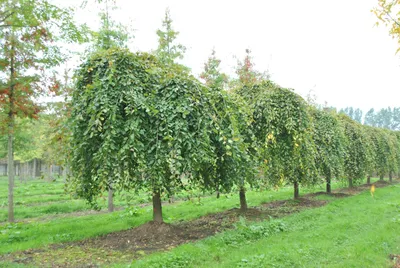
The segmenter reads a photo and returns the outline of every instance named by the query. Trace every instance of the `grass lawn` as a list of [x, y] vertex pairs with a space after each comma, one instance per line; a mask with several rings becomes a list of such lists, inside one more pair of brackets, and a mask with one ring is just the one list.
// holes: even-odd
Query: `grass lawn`
[[[42, 216], [53, 216], [46, 220], [41, 218], [14, 224], [3, 223], [0, 227], [0, 254], [44, 246], [49, 244], [63, 242], [80, 240], [86, 238], [135, 227], [151, 220], [152, 208], [148, 207], [140, 208], [134, 205], [124, 210], [108, 213], [78, 216], [66, 214], [59, 215], [59, 217], [53, 217], [56, 213], [72, 212], [78, 209], [87, 210], [83, 200], [71, 200], [67, 202], [62, 200], [57, 203], [39, 203], [39, 206], [29, 206], [27, 203], [15, 206], [15, 213], [18, 219]], [[218, 200], [215, 196], [203, 197], [200, 204], [197, 200], [178, 202], [163, 208], [165, 222], [171, 222], [194, 219], [207, 214], [222, 211], [239, 206], [239, 199], [237, 194], [223, 196]], [[60, 182], [47, 182], [36, 180], [26, 184], [18, 182], [16, 186], [16, 200], [23, 200], [33, 196], [40, 197], [40, 189], [45, 191], [45, 197], [49, 194], [56, 196], [66, 196], [65, 192], [59, 193], [64, 185]], [[288, 199], [292, 197], [292, 187], [286, 187], [276, 191], [248, 191], [247, 196], [249, 206], [254, 206], [271, 201]], [[315, 187], [301, 189], [301, 194], [323, 190], [323, 185]], [[0, 210], [0, 219], [6, 220], [7, 207], [3, 206]], [[1, 180], [2, 191], [6, 190], [6, 179]], [[333, 188], [343, 186], [339, 183], [334, 183]], [[22, 189], [29, 193], [26, 197]]]
[[373, 199], [368, 190], [358, 195], [334, 200], [323, 207], [308, 210], [283, 218], [260, 223], [251, 223], [243, 222], [239, 223], [236, 230], [226, 232], [193, 244], [188, 244], [178, 247], [167, 253], [154, 254], [133, 263], [132, 267], [393, 267], [393, 263], [389, 258], [389, 254], [400, 254], [400, 185], [394, 185], [377, 189]]
[[[390, 266], [389, 254], [399, 254], [398, 239], [395, 234], [399, 233], [400, 217], [400, 199], [399, 186], [395, 185], [385, 188], [377, 188], [375, 199], [367, 192], [357, 196], [339, 199], [332, 196], [318, 195], [314, 199], [331, 201], [327, 206], [298, 213], [284, 218], [258, 223], [240, 222], [235, 231], [227, 231], [196, 243], [179, 246], [168, 253], [147, 255], [132, 265], [136, 267], [311, 267], [360, 267], [360, 263], [365, 264], [361, 267], [381, 267]], [[151, 220], [152, 208], [134, 206], [111, 213], [83, 214], [77, 217], [74, 213], [81, 204], [85, 205], [83, 200], [66, 199], [62, 182], [29, 181], [29, 183], [17, 185], [16, 199], [21, 201], [16, 207], [16, 214], [19, 218], [44, 217], [14, 224], [1, 223], [0, 228], [0, 255], [15, 252], [40, 248], [44, 249], [53, 244], [76, 241], [113, 232], [137, 227]], [[190, 201], [181, 201], [163, 207], [164, 220], [169, 223], [192, 220], [211, 213], [221, 212], [239, 206], [238, 194], [223, 195], [217, 200], [215, 196], [203, 197], [199, 203], [197, 198]], [[263, 203], [279, 200], [292, 199], [293, 187], [286, 187], [276, 191], [249, 191], [247, 194], [249, 206], [257, 206]], [[89, 255], [104, 256], [104, 249], [94, 248], [85, 253], [74, 247], [69, 249], [61, 249], [53, 254], [62, 254], [77, 256]], [[114, 265], [124, 267], [129, 263], [122, 253], [114, 253]], [[301, 189], [301, 194], [323, 191], [324, 185]], [[0, 196], [4, 196], [7, 185], [4, 178], [0, 183]], [[136, 204], [142, 203], [147, 196], [143, 193], [133, 199]], [[344, 187], [342, 183], [335, 182], [333, 189]], [[90, 208], [81, 206], [82, 211], [86, 211]], [[121, 198], [117, 203], [124, 205]], [[0, 263], [0, 267], [10, 264]], [[51, 205], [57, 209], [51, 210]]]

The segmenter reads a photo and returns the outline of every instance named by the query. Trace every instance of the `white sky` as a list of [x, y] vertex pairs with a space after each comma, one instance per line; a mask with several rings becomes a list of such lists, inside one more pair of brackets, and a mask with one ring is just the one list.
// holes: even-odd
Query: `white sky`
[[[319, 103], [323, 103], [340, 108], [348, 106], [358, 107], [364, 110], [371, 108], [378, 109], [389, 106], [399, 107], [400, 87], [400, 59], [395, 53], [398, 44], [388, 34], [388, 29], [383, 26], [375, 27], [377, 19], [370, 11], [377, 4], [378, 0], [338, 0], [334, 1], [320, 0], [249, 0], [245, 1], [211, 0], [192, 1], [178, 0], [152, 0], [140, 1], [116, 0], [119, 10], [115, 11], [113, 18], [125, 24], [131, 24], [135, 31], [132, 50], [149, 51], [157, 47], [156, 29], [160, 28], [166, 7], [170, 8], [174, 28], [180, 32], [178, 41], [188, 48], [183, 63], [191, 68], [194, 74], [199, 74], [213, 47], [222, 61], [222, 68], [224, 72], [232, 74], [237, 60], [232, 57], [243, 58], [246, 47], [252, 50], [257, 69], [262, 72], [268, 69], [272, 76], [272, 80], [284, 87], [294, 88], [296, 92], [304, 96], [312, 89]], [[77, 13], [78, 21], [87, 23], [96, 29], [98, 21], [96, 4], [92, 4]], [[79, 6], [82, 0], [54, 0], [55, 3]]]

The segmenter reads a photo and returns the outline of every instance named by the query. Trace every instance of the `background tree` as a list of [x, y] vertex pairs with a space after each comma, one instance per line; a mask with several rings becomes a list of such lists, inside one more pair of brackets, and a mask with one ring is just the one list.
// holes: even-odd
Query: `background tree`
[[365, 114], [364, 123], [365, 125], [374, 126], [376, 126], [376, 116], [374, 108], [372, 108]]
[[363, 117], [363, 111], [361, 109], [357, 108], [350, 107], [346, 107], [346, 108], [340, 110], [339, 113], [343, 113], [349, 116], [350, 118], [359, 123], [362, 123]]
[[204, 69], [202, 73], [200, 74], [200, 78], [204, 80], [206, 85], [211, 88], [213, 89], [214, 88], [220, 90], [224, 89], [226, 84], [228, 81], [228, 76], [224, 73], [221, 72], [220, 67], [221, 60], [216, 57], [216, 53], [215, 49], [213, 49], [211, 55], [208, 59], [206, 63], [204, 65]]
[[155, 51], [155, 55], [159, 58], [160, 61], [166, 65], [171, 65], [176, 64], [176, 59], [183, 59], [185, 51], [186, 51], [186, 47], [181, 44], [175, 42], [180, 32], [174, 30], [172, 24], [172, 20], [169, 8], [167, 8], [165, 12], [165, 16], [162, 22], [162, 28], [157, 30], [158, 42], [158, 47]]
[[233, 81], [233, 85], [230, 87], [237, 87], [243, 90], [247, 88], [251, 87], [259, 82], [266, 80], [269, 80], [270, 76], [267, 72], [262, 73], [256, 70], [254, 60], [250, 49], [245, 49], [246, 54], [243, 61], [238, 60], [235, 70], [238, 79]]
[[75, 41], [83, 40], [82, 32], [73, 22], [71, 10], [59, 8], [45, 0], [34, 1], [12, 0], [7, 0], [0, 3], [0, 14], [6, 14], [2, 19], [3, 24], [0, 30], [0, 43], [1, 47], [0, 54], [0, 76], [2, 80], [0, 91], [0, 99], [4, 108], [3, 112], [8, 115], [2, 125], [7, 127], [8, 140], [9, 194], [9, 222], [14, 220], [13, 210], [14, 158], [14, 150], [13, 146], [15, 117], [36, 117], [39, 109], [34, 100], [39, 95], [57, 91], [58, 85], [54, 77], [46, 75], [46, 70], [56, 66], [63, 62], [66, 56], [61, 50], [58, 41], [62, 40]]
[[122, 24], [117, 22], [112, 18], [111, 11], [116, 9], [116, 1], [97, 1], [102, 5], [102, 10], [99, 14], [100, 20], [100, 26], [98, 31], [92, 31], [92, 40], [93, 44], [91, 50], [92, 51], [96, 51], [100, 49], [121, 48], [127, 48], [128, 44], [134, 37], [128, 27]]

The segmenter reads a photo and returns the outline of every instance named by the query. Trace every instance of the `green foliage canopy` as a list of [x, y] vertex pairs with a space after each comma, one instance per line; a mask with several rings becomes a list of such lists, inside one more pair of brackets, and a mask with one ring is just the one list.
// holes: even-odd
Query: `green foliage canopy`
[[285, 182], [311, 184], [317, 180], [316, 172], [315, 159], [316, 152], [312, 138], [312, 123], [306, 102], [298, 95], [291, 90], [278, 87], [279, 86], [270, 86], [264, 88], [257, 97], [257, 101], [254, 105], [253, 116], [254, 122], [253, 127], [256, 138], [262, 149], [262, 155], [267, 168], [266, 174], [269, 182], [275, 185], [283, 184]]
[[215, 166], [214, 150], [210, 135], [215, 129], [216, 116], [211, 93], [198, 82], [189, 77], [178, 73], [173, 75], [164, 69], [153, 56], [143, 53], [133, 54], [125, 50], [113, 49], [93, 55], [78, 71], [78, 80], [72, 103], [73, 133], [72, 140], [73, 152], [71, 165], [78, 193], [92, 203], [94, 197], [98, 195], [112, 183], [115, 189], [139, 189], [147, 186], [154, 191], [166, 192], [183, 186], [185, 180], [200, 186], [205, 185], [202, 169], [207, 166]]
[[311, 115], [313, 119], [313, 129], [314, 133], [313, 136], [316, 149], [316, 166], [318, 169], [320, 174], [327, 178], [335, 177], [338, 178], [342, 177], [344, 163], [343, 159], [344, 155], [344, 148], [346, 140], [341, 126], [335, 114], [331, 112], [320, 110], [312, 107], [311, 111]]

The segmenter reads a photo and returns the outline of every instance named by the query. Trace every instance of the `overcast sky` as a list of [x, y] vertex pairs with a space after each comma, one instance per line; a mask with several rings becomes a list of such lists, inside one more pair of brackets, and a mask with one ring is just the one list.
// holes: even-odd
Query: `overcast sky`
[[[178, 41], [188, 48], [183, 63], [191, 68], [194, 74], [199, 74], [214, 46], [221, 61], [223, 72], [232, 73], [237, 60], [233, 57], [243, 58], [246, 47], [252, 50], [257, 70], [263, 71], [268, 70], [272, 75], [272, 80], [284, 87], [289, 87], [305, 97], [310, 90], [318, 97], [317, 101], [322, 104], [326, 102], [331, 106], [340, 107], [353, 106], [366, 110], [372, 107], [378, 109], [389, 106], [400, 107], [400, 65], [399, 56], [395, 54], [397, 43], [388, 34], [388, 29], [383, 26], [378, 27], [374, 26], [377, 20], [370, 11], [377, 4], [377, 0], [338, 0], [334, 1], [320, 0], [258, 0], [237, 1], [215, 0], [188, 1], [184, 0], [148, 0], [144, 1], [116, 0], [119, 10], [114, 12], [114, 19], [125, 24], [130, 24], [135, 30], [135, 38], [130, 47], [135, 50], [149, 51], [157, 47], [156, 29], [160, 28], [166, 7], [170, 8], [174, 28], [180, 32]], [[77, 19], [88, 24], [94, 28], [98, 27], [97, 10], [93, 0], [88, 0], [93, 2], [84, 10], [77, 12]], [[79, 6], [82, 0], [53, 0], [58, 3]]]

